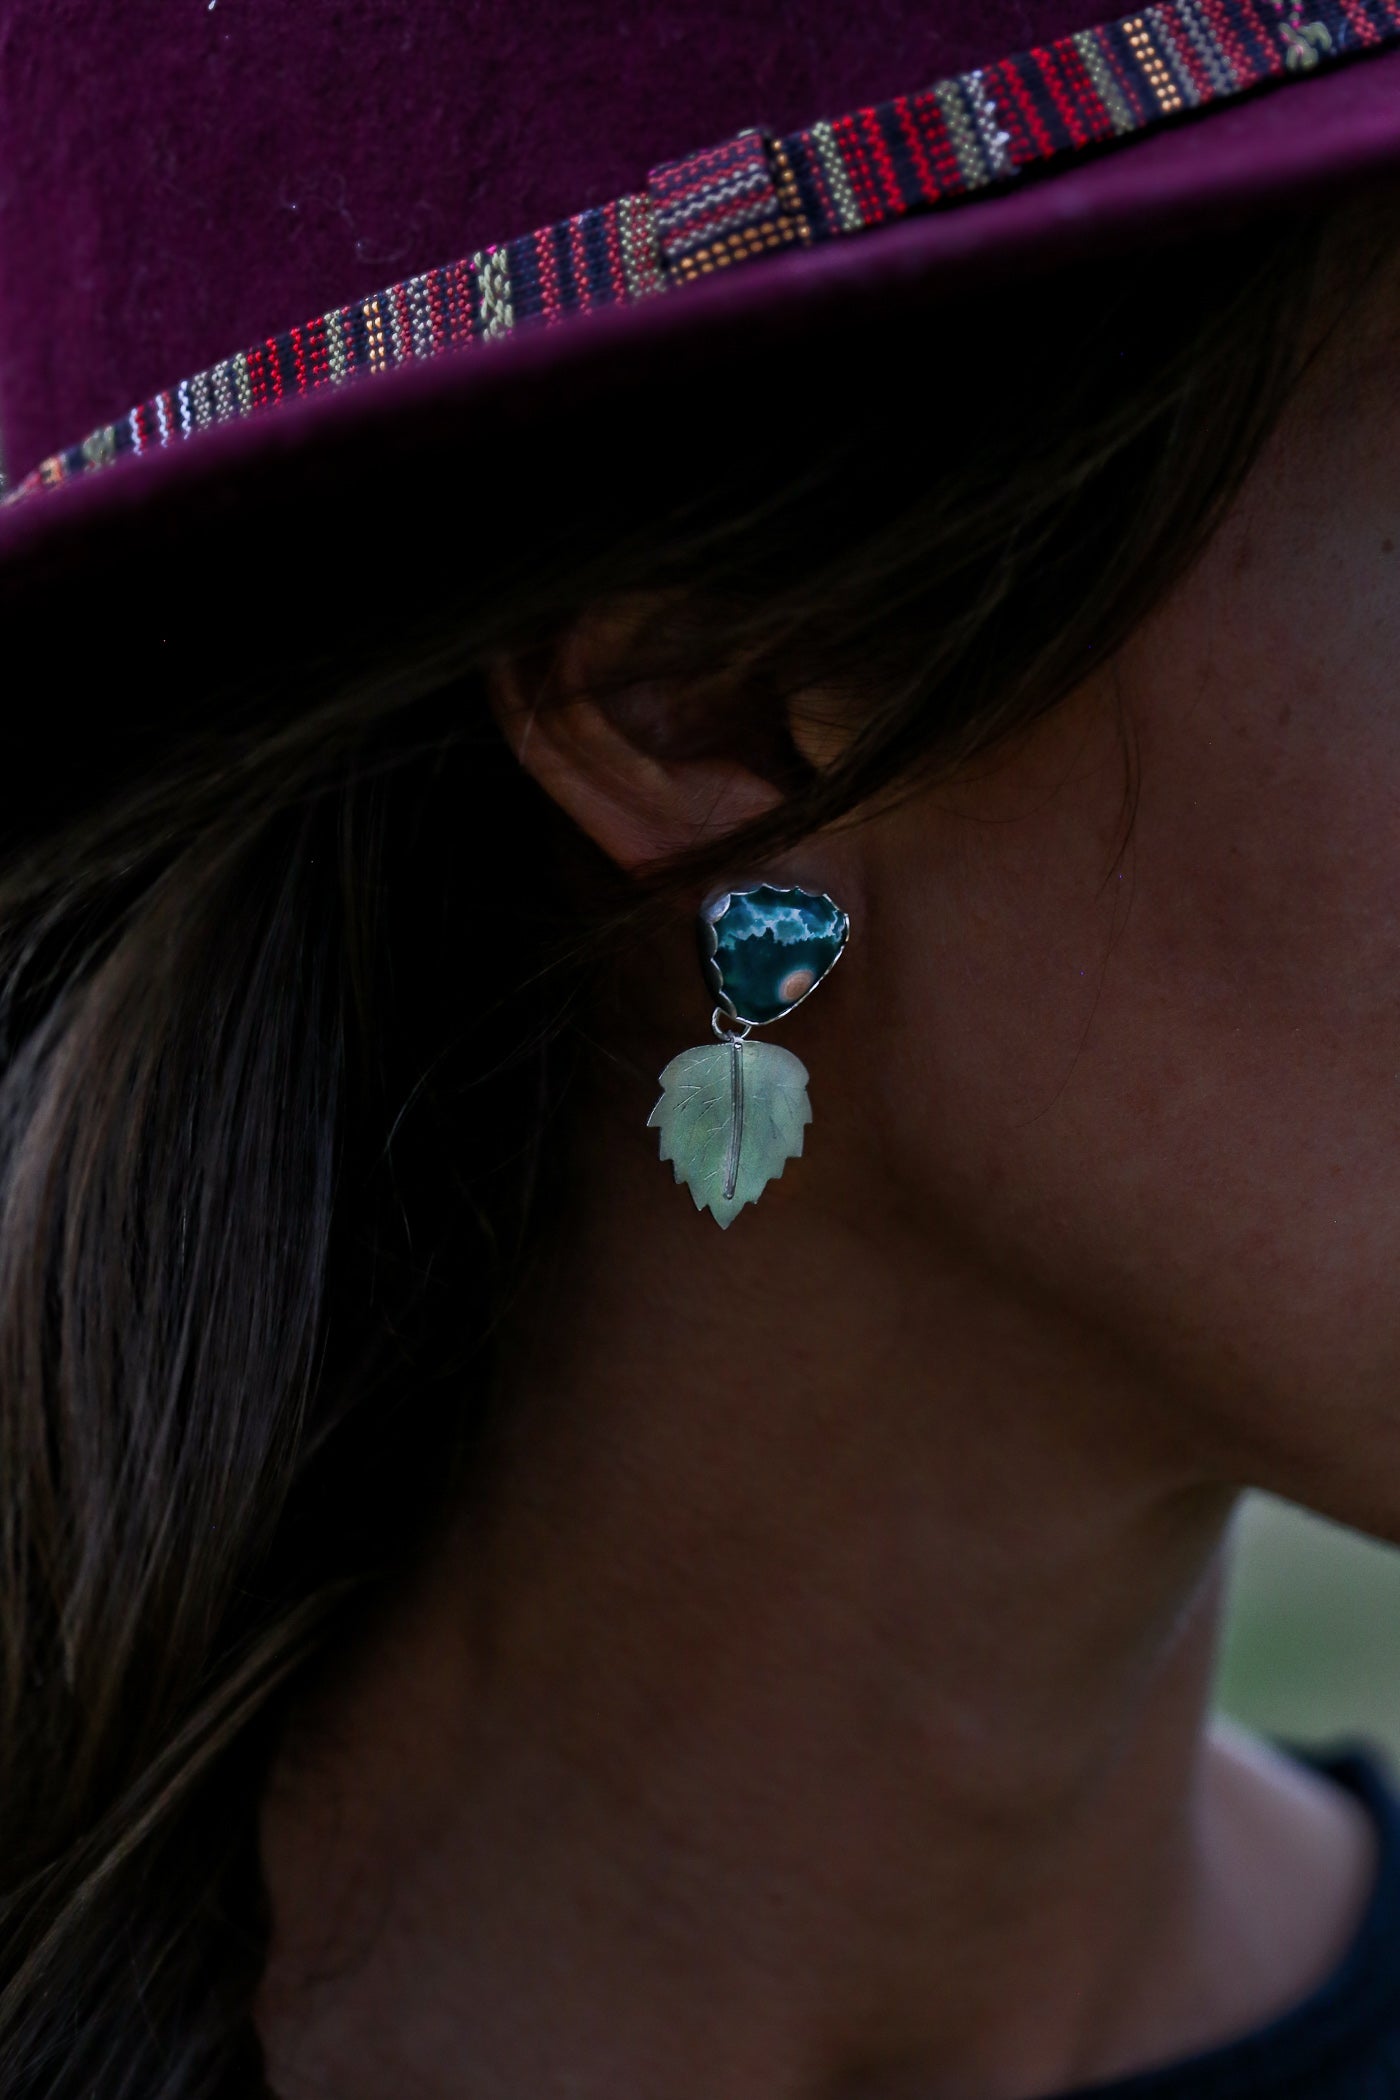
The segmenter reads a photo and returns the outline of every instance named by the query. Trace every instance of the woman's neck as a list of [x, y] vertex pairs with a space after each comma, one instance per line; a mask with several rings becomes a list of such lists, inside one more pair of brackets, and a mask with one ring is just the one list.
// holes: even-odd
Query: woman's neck
[[[566, 1235], [568, 1262], [543, 1263], [516, 1311], [506, 1444], [479, 1504], [293, 1731], [267, 1802], [266, 1859], [277, 1929], [260, 2012], [278, 2090], [288, 2095], [631, 2100], [1021, 2100], [1206, 2046], [1273, 2014], [1323, 1975], [1353, 1926], [1368, 1874], [1368, 1831], [1322, 1783], [1283, 1777], [1204, 1733], [1227, 1494], [1178, 1462], [1169, 1418], [1104, 1351], [931, 1259], [927, 1242], [868, 1236], [774, 1203], [721, 1236], [663, 1183], [669, 1211], [645, 1191]], [[1307, 1904], [1272, 1901], [1306, 1877]]]

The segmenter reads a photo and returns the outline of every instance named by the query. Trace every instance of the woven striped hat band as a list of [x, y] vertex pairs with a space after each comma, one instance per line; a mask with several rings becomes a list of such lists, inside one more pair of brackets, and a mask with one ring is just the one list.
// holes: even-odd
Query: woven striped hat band
[[421, 273], [247, 348], [147, 399], [37, 466], [2, 502], [10, 506], [118, 459], [188, 440], [207, 428], [370, 374], [600, 307], [628, 305], [790, 248], [845, 240], [1013, 181], [1025, 169], [1053, 167], [1270, 83], [1298, 80], [1352, 55], [1400, 42], [1400, 0], [1162, 0], [1162, 4], [781, 137], [755, 125], [725, 143], [656, 165], [637, 192]]

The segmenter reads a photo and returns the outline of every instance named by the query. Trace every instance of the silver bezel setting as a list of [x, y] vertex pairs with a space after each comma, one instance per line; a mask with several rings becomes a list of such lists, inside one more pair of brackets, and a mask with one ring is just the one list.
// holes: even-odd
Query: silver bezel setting
[[[778, 883], [766, 877], [745, 883], [732, 883], [708, 893], [700, 908], [699, 921], [702, 966], [707, 982], [724, 1014], [750, 1028], [766, 1026], [785, 1019], [825, 983], [844, 953], [850, 937], [850, 915], [829, 894], [798, 883]], [[718, 925], [735, 899], [749, 896], [759, 889], [795, 894], [825, 904], [840, 916], [844, 930], [838, 950], [825, 971], [802, 995], [765, 1021], [754, 1021], [740, 1015], [724, 990], [716, 960], [718, 953]]]

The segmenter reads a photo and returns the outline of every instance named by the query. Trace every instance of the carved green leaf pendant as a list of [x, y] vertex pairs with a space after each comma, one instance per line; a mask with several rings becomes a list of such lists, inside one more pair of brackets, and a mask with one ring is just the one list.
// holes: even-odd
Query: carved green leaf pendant
[[804, 1128], [813, 1118], [807, 1091], [808, 1072], [796, 1055], [776, 1045], [733, 1038], [680, 1053], [661, 1073], [663, 1093], [647, 1122], [660, 1131], [660, 1157], [673, 1163], [676, 1182], [688, 1185], [698, 1210], [708, 1207], [722, 1228], [727, 1226], [745, 1204], [755, 1202], [769, 1181], [780, 1176], [788, 1159], [802, 1154]]

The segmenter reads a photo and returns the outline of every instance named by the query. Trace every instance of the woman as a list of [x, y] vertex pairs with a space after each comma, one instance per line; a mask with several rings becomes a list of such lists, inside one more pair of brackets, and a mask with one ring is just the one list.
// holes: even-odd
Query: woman
[[[373, 8], [146, 20], [143, 4], [53, 30], [20, 8], [8, 28], [5, 126], [42, 239], [11, 216], [0, 367], [11, 498], [0, 553], [13, 691], [0, 906], [4, 1047], [0, 1292], [4, 1873], [0, 2088], [19, 2097], [713, 2095], [731, 2100], [1378, 2095], [1400, 2089], [1400, 1804], [1370, 1752], [1310, 1760], [1210, 1722], [1208, 1691], [1230, 1509], [1251, 1482], [1398, 1538], [1395, 671], [1400, 531], [1400, 60], [1383, 10], [1176, 6], [1100, 31], [1057, 10], [885, 10], [557, 19], [521, 68], [511, 18]], [[648, 194], [439, 273], [438, 223], [536, 224], [612, 195], [643, 144]], [[230, 302], [253, 341], [288, 288], [349, 307], [177, 386]], [[816, 131], [797, 127], [923, 81], [935, 91]], [[99, 427], [49, 458], [61, 393]], [[402, 285], [362, 299], [394, 221]], [[99, 225], [78, 269], [25, 271]], [[357, 120], [371, 91], [412, 153]]]

